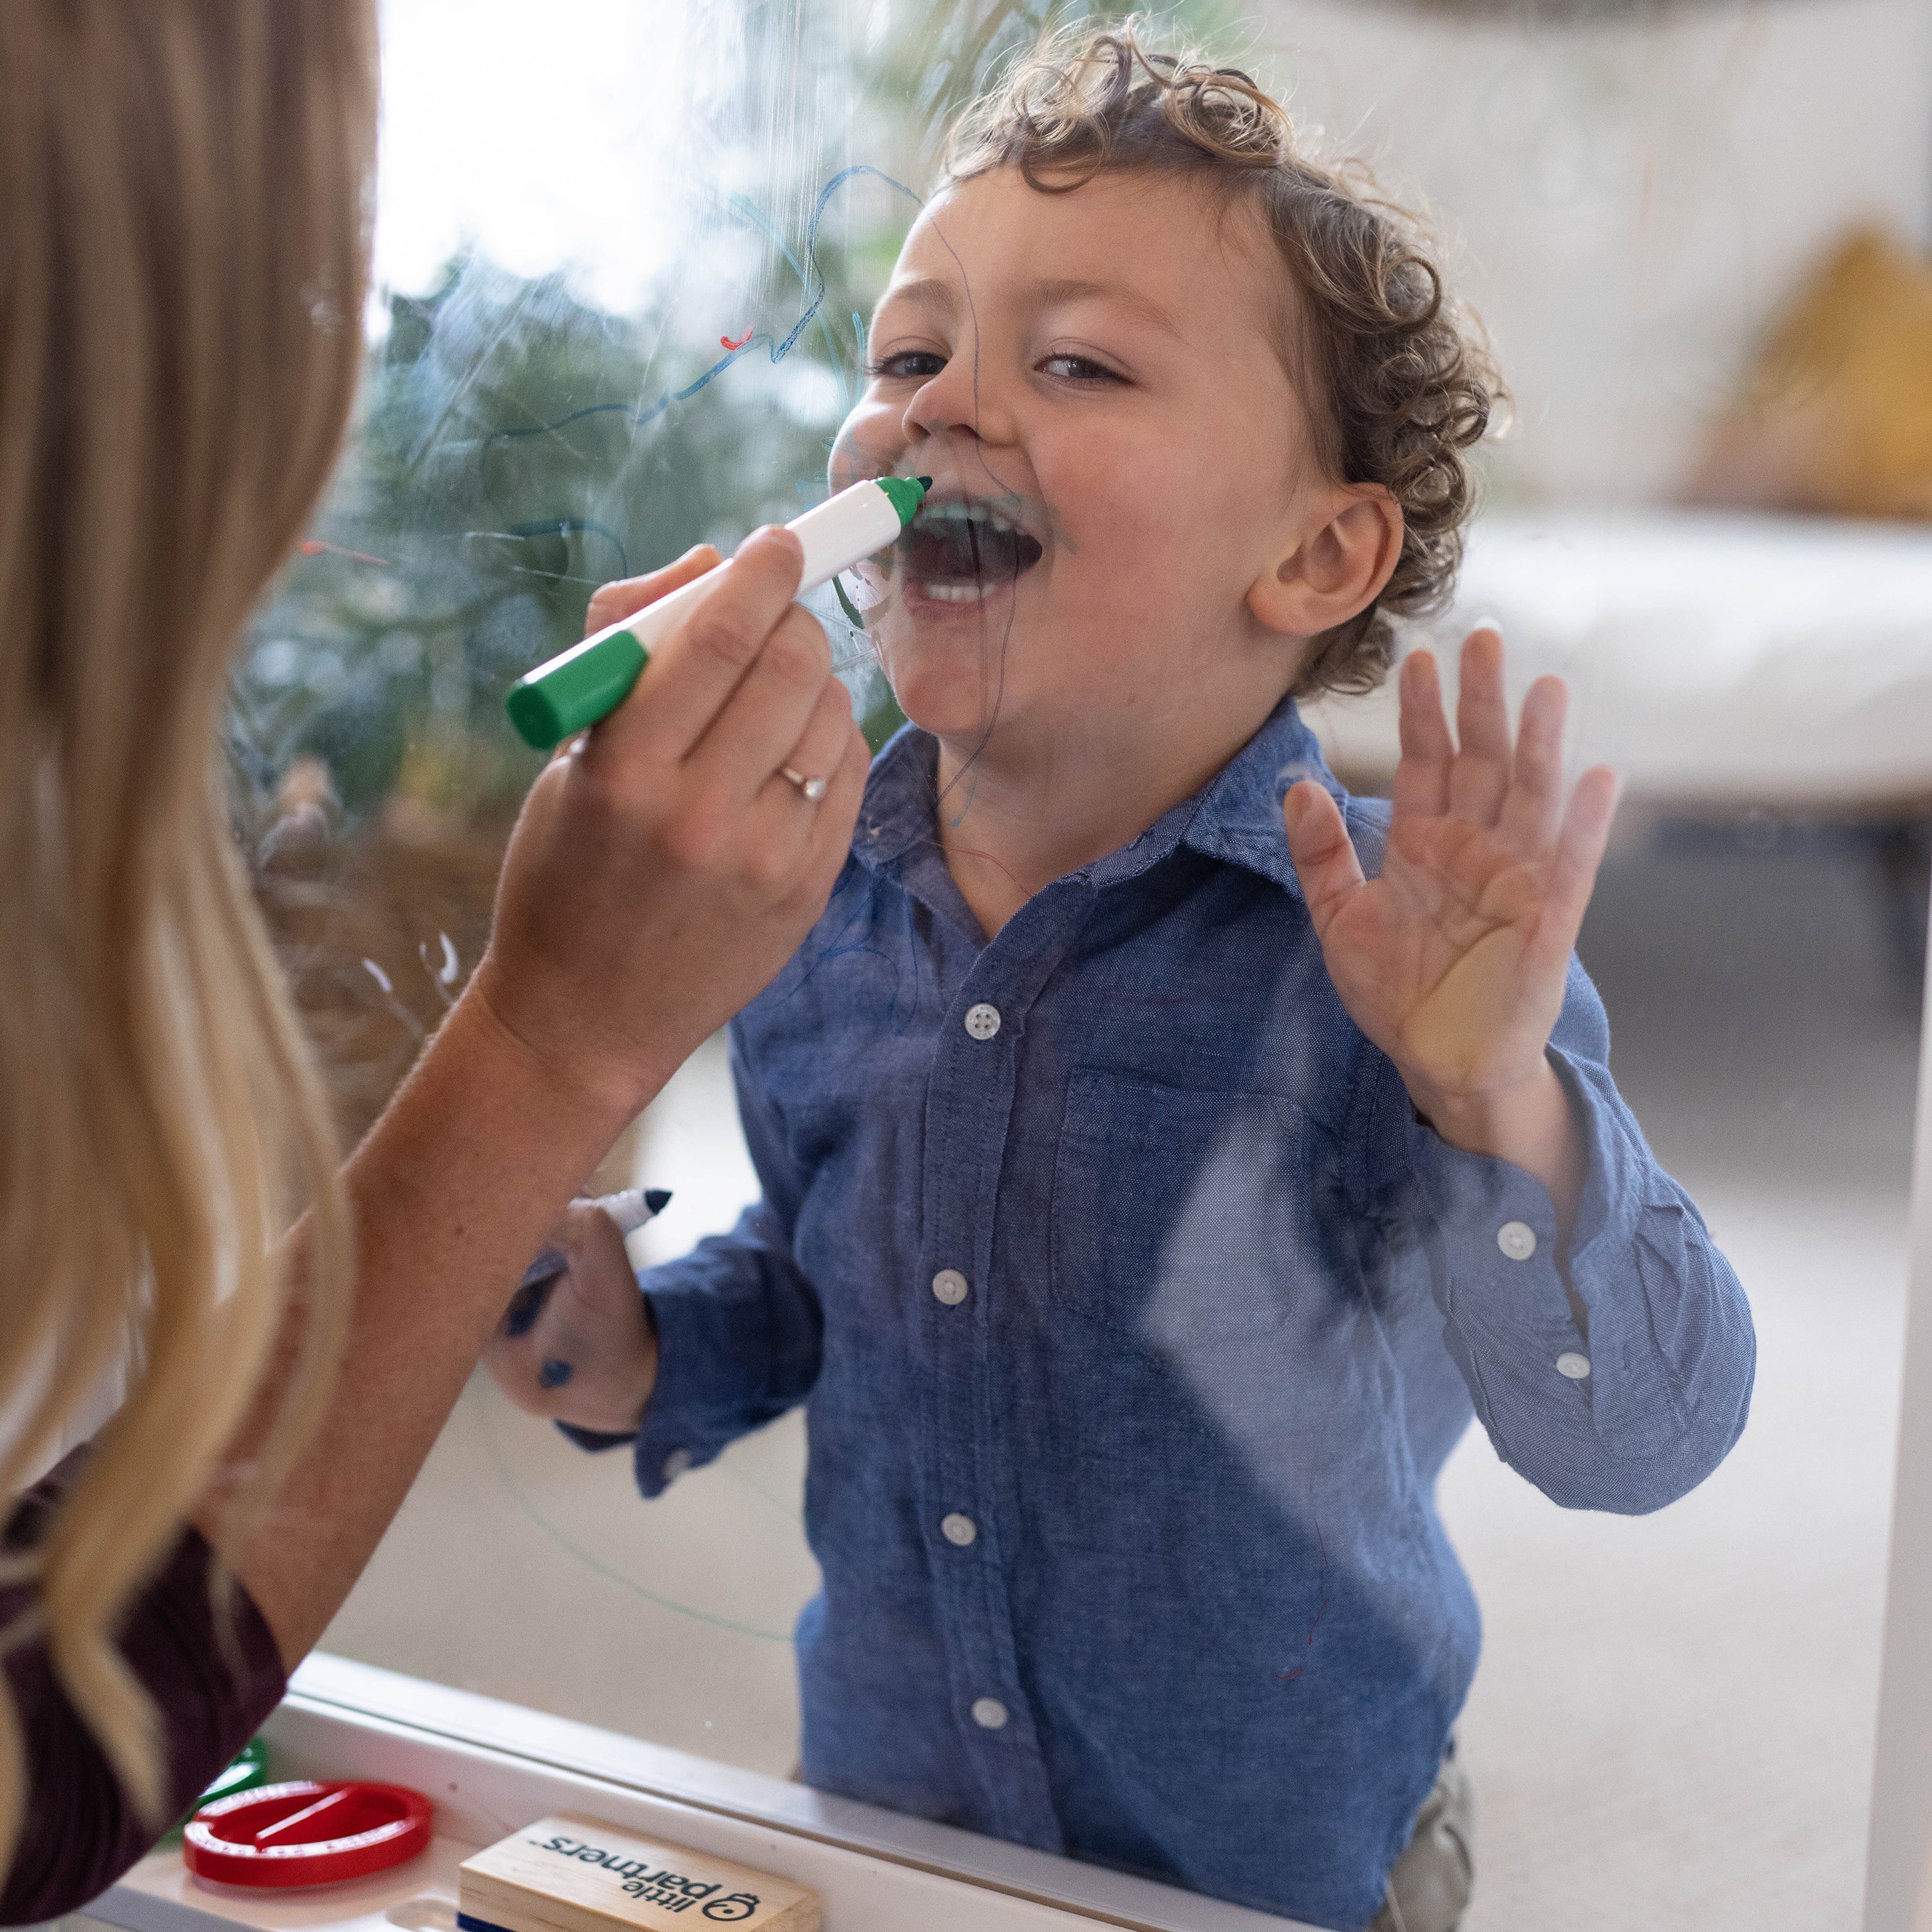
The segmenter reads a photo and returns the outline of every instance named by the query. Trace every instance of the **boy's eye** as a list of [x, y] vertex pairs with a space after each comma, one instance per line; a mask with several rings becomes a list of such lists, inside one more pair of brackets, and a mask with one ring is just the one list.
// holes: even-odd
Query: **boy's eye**
[[938, 375], [945, 368], [947, 358], [934, 351], [905, 350], [885, 356], [872, 364], [867, 372], [872, 379], [925, 380]]
[[1064, 380], [1084, 382], [1124, 381], [1118, 372], [1086, 357], [1069, 352], [1060, 352], [1047, 357], [1038, 365], [1042, 372]]

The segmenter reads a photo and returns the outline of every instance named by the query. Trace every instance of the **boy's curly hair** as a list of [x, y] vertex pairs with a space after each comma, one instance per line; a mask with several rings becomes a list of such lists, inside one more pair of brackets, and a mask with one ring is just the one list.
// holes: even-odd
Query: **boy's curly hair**
[[1448, 298], [1420, 221], [1380, 196], [1363, 170], [1326, 168], [1298, 151], [1286, 111], [1245, 73], [1211, 65], [1196, 52], [1150, 52], [1132, 20], [1113, 28], [1068, 28], [1046, 38], [961, 116], [947, 150], [946, 184], [1012, 166], [1039, 192], [1066, 193], [1106, 171], [1175, 175], [1196, 182], [1225, 207], [1252, 206], [1263, 218], [1286, 264], [1297, 299], [1283, 304], [1283, 356], [1308, 393], [1318, 456], [1337, 481], [1381, 484], [1402, 510], [1405, 532], [1399, 560], [1387, 584], [1370, 606], [1321, 637], [1296, 694], [1372, 690], [1388, 673], [1396, 641], [1392, 617], [1425, 615], [1446, 604], [1460, 562], [1475, 488], [1467, 452], [1483, 437], [1502, 389], [1494, 367], [1468, 319]]

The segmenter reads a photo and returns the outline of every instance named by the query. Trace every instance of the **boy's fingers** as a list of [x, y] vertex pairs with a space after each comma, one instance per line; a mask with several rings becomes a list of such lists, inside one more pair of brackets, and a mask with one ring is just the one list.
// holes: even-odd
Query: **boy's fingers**
[[1560, 678], [1547, 675], [1533, 683], [1525, 699], [1509, 788], [1497, 825], [1504, 844], [1522, 856], [1532, 857], [1546, 851], [1556, 836], [1563, 814], [1562, 732], [1567, 709], [1567, 688]]
[[1510, 782], [1512, 761], [1500, 634], [1486, 626], [1472, 632], [1465, 644], [1460, 661], [1457, 719], [1458, 753], [1450, 773], [1450, 810], [1467, 822], [1487, 827], [1495, 825]]
[[750, 536], [712, 588], [701, 594], [689, 615], [664, 638], [626, 699], [591, 734], [588, 750], [600, 760], [644, 754], [659, 759], [684, 758], [703, 738], [763, 655], [796, 594], [802, 569], [802, 546], [789, 532], [767, 527]]
[[628, 1273], [628, 1264], [622, 1232], [610, 1214], [593, 1199], [580, 1198], [573, 1200], [552, 1233], [550, 1241], [574, 1267], [581, 1259], [609, 1262]]
[[722, 559], [714, 547], [707, 544], [693, 547], [672, 563], [654, 572], [604, 584], [593, 592], [586, 610], [584, 634], [587, 637], [636, 614], [659, 598], [717, 566]]
[[1364, 884], [1358, 857], [1334, 797], [1312, 780], [1303, 780], [1292, 788], [1283, 800], [1284, 820], [1291, 856], [1300, 878], [1318, 940], [1343, 904]]
[[551, 1419], [603, 1411], [612, 1400], [609, 1358], [613, 1340], [622, 1336], [635, 1310], [636, 1286], [620, 1226], [594, 1200], [574, 1201], [551, 1232], [549, 1244], [564, 1257], [567, 1269], [544, 1285], [543, 1299], [521, 1319], [500, 1324], [484, 1352], [488, 1366], [506, 1397], [524, 1412]]
[[1393, 806], [1397, 813], [1438, 816], [1448, 809], [1449, 775], [1456, 748], [1443, 706], [1439, 671], [1432, 652], [1418, 649], [1404, 662], [1399, 676], [1400, 728], [1401, 754], [1392, 788]]
[[[541, 1378], [541, 1365], [544, 1358], [544, 1335], [550, 1302], [545, 1301], [542, 1313], [526, 1328], [512, 1332], [508, 1327], [500, 1327], [484, 1350], [484, 1360], [498, 1387], [514, 1405], [526, 1413], [542, 1415], [548, 1413], [549, 1401]], [[552, 1300], [562, 1276], [548, 1284]]]

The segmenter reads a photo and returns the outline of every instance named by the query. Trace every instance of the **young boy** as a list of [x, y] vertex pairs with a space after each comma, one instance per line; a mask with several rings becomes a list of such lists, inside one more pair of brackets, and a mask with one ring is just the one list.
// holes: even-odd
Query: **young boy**
[[1297, 155], [1282, 111], [1240, 76], [1147, 54], [1116, 33], [1036, 56], [965, 124], [947, 181], [912, 230], [873, 324], [869, 387], [841, 438], [833, 475], [930, 475], [928, 505], [887, 570], [871, 571], [872, 634], [911, 725], [876, 760], [848, 868], [812, 939], [734, 1028], [742, 1119], [764, 1195], [734, 1232], [632, 1284], [610, 1228], [575, 1243], [570, 1318], [602, 1324], [600, 1358], [561, 1392], [536, 1388], [540, 1334], [496, 1351], [506, 1387], [548, 1414], [631, 1439], [646, 1495], [797, 1402], [810, 1405], [808, 1526], [824, 1582], [798, 1629], [805, 1776], [813, 1785], [1336, 1928], [1451, 1926], [1468, 1888], [1450, 1738], [1478, 1650], [1477, 1607], [1434, 1510], [1435, 1476], [1474, 1412], [1503, 1458], [1564, 1507], [1646, 1512], [1683, 1495], [1718, 1465], [1744, 1425], [1754, 1354], [1744, 1298], [1688, 1198], [1657, 1166], [1609, 1077], [1603, 1010], [1571, 953], [1614, 804], [1610, 774], [1592, 771], [1564, 802], [1560, 684], [1534, 688], [1511, 745], [1495, 635], [1469, 640], [1454, 742], [1426, 652], [1402, 670], [1402, 760], [1391, 808], [1340, 795], [1292, 699], [1380, 676], [1395, 616], [1439, 603], [1453, 574], [1490, 389], [1418, 243], [1393, 214]]

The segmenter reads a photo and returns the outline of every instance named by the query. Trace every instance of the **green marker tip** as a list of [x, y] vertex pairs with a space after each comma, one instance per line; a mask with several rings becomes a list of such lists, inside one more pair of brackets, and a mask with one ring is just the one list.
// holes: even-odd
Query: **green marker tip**
[[902, 529], [910, 523], [924, 498], [931, 479], [883, 477], [875, 479], [880, 489], [884, 492], [899, 517]]

